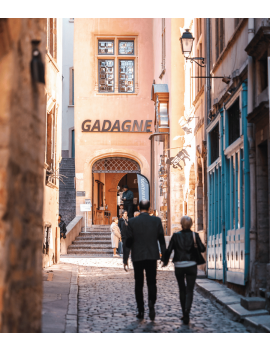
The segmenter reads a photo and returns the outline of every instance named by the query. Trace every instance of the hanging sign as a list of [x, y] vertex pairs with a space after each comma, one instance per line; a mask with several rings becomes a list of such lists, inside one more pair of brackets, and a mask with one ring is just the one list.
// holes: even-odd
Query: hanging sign
[[151, 133], [151, 126], [152, 120], [148, 120], [144, 121], [142, 119], [139, 123], [137, 120], [132, 121], [130, 120], [126, 120], [121, 123], [117, 119], [114, 123], [110, 120], [105, 120], [102, 122], [99, 120], [95, 120], [92, 124], [92, 120], [85, 120], [82, 124], [82, 132], [128, 132], [137, 133], [141, 132], [146, 133]]
[[138, 189], [139, 193], [139, 201], [144, 200], [149, 200], [149, 183], [147, 179], [139, 174], [137, 174]]
[[190, 157], [186, 149], [182, 149], [182, 150], [178, 152], [176, 156], [167, 159], [166, 165], [167, 164], [172, 165], [173, 167], [173, 168], [182, 170], [183, 169], [183, 165], [186, 165], [185, 160], [186, 159], [190, 160]]

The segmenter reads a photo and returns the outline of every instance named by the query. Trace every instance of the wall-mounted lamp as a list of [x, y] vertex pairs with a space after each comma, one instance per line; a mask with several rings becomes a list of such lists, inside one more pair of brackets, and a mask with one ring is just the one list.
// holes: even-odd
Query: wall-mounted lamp
[[[192, 62], [194, 62], [199, 65], [199, 66], [204, 67], [204, 58], [202, 57], [190, 57], [190, 56], [192, 49], [194, 39], [195, 39], [190, 32], [189, 29], [186, 29], [184, 33], [182, 35], [179, 40], [180, 40], [182, 52], [186, 59], [186, 61], [189, 60]], [[196, 61], [202, 61], [202, 64], [201, 64]]]

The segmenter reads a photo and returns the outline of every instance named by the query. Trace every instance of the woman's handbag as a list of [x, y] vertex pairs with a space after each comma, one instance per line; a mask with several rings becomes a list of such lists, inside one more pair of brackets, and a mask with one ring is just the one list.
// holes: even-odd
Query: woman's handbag
[[194, 251], [196, 259], [197, 265], [201, 265], [206, 263], [206, 262], [198, 248], [198, 245], [197, 245], [195, 232], [193, 232], [194, 247]]

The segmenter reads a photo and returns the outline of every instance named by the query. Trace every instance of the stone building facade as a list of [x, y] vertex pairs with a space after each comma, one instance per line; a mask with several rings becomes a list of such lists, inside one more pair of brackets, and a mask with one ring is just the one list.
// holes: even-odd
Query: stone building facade
[[[153, 58], [152, 43], [153, 19], [80, 19], [74, 18], [74, 66], [75, 88], [74, 106], [76, 193], [76, 215], [84, 215], [80, 206], [87, 200], [91, 200], [92, 210], [88, 213], [87, 222], [88, 226], [94, 224], [110, 224], [112, 217], [117, 215], [119, 196], [119, 191], [126, 182], [133, 191], [138, 203], [138, 179], [136, 174], [142, 175], [148, 184], [150, 177], [150, 142], [149, 137], [153, 130], [153, 106], [149, 96], [151, 86], [153, 79]], [[109, 212], [110, 218], [104, 216], [105, 209]]]
[[[0, 19], [0, 168], [0, 332], [41, 332], [42, 282], [43, 202], [44, 198], [43, 187], [43, 177], [45, 132], [46, 128], [44, 115], [46, 103], [44, 91], [44, 73], [42, 74], [44, 66], [46, 46], [46, 19]], [[31, 73], [30, 65], [34, 58], [36, 63]]]
[[59, 172], [61, 177], [59, 170], [59, 164], [61, 161], [61, 147], [62, 103], [62, 19], [48, 18], [46, 24], [47, 40], [45, 60], [45, 81], [46, 107], [45, 114], [46, 124], [44, 166], [44, 199], [43, 222], [44, 229], [43, 240], [43, 267], [47, 267], [59, 261], [60, 257], [60, 233], [58, 225], [59, 205]]
[[[207, 242], [207, 263], [206, 270], [209, 278], [220, 280], [243, 294], [251, 296], [269, 295], [269, 226], [268, 222], [269, 198], [268, 151], [269, 91], [269, 25], [267, 19], [224, 19], [220, 18], [206, 19], [195, 18], [191, 20], [185, 19], [185, 28], [189, 28], [195, 38], [191, 57], [204, 57], [205, 67], [200, 67], [187, 61], [185, 65], [185, 71], [190, 70], [190, 74], [186, 73], [185, 94], [186, 99], [189, 91], [193, 91], [191, 100], [194, 107], [195, 173], [195, 190], [194, 205], [195, 228]], [[187, 176], [184, 182], [192, 184]]]

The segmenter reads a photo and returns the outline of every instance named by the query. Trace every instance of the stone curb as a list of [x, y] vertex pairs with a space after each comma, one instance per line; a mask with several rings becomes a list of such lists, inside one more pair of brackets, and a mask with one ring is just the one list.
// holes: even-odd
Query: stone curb
[[65, 333], [77, 333], [78, 331], [78, 278], [78, 267], [73, 267], [72, 272], [72, 274], [70, 284], [70, 290], [68, 300], [69, 301], [67, 314], [66, 316], [66, 320]]
[[[204, 296], [208, 298], [217, 305], [220, 305], [225, 308], [228, 313], [233, 316], [235, 320], [243, 324], [247, 327], [251, 327], [253, 332], [263, 332], [270, 333], [270, 328], [261, 324], [257, 320], [264, 317], [270, 318], [268, 310], [263, 310], [249, 311], [243, 308], [240, 303], [241, 296], [225, 286], [218, 283], [214, 281], [207, 279], [208, 280], [196, 281], [196, 290]], [[256, 322], [253, 321], [255, 317]]]

